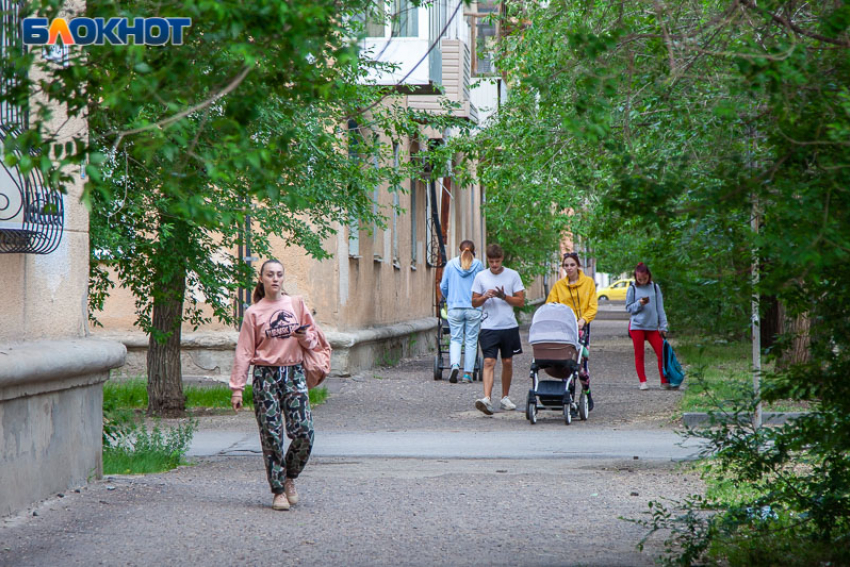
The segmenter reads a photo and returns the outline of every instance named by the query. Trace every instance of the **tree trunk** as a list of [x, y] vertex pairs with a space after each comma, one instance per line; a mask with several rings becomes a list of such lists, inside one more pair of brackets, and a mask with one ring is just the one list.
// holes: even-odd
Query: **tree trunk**
[[803, 313], [792, 319], [786, 319], [786, 332], [792, 336], [791, 347], [783, 354], [782, 365], [786, 367], [792, 365], [805, 363], [809, 361], [810, 355], [810, 326], [811, 322], [808, 313]]
[[767, 307], [760, 319], [760, 330], [761, 346], [763, 350], [769, 349], [774, 346], [779, 336], [782, 332], [785, 315], [784, 309], [782, 305], [775, 296], [764, 296], [759, 300]]
[[181, 344], [182, 300], [167, 299], [153, 305], [153, 327], [159, 331], [173, 331], [163, 344], [156, 340], [154, 334], [150, 335], [147, 356], [148, 379], [147, 383], [148, 399], [148, 415], [167, 417], [179, 417], [184, 414], [185, 402], [182, 385]]
[[[179, 417], [185, 414], [185, 400], [183, 392], [181, 360], [181, 330], [184, 295], [186, 290], [186, 271], [182, 259], [178, 257], [169, 262], [165, 258], [169, 256], [168, 251], [178, 251], [182, 249], [179, 235], [185, 235], [185, 231], [176, 229], [168, 240], [163, 243], [163, 252], [156, 280], [157, 284], [152, 315], [152, 325], [154, 332], [150, 333], [147, 360], [148, 379], [147, 384], [148, 400], [147, 414], [165, 417]], [[157, 335], [167, 337], [163, 342], [156, 340]]]

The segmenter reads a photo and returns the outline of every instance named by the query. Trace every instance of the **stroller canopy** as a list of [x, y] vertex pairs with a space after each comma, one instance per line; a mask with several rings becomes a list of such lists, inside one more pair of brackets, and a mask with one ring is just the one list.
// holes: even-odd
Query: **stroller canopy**
[[569, 344], [580, 349], [577, 321], [572, 309], [564, 304], [556, 303], [547, 303], [538, 308], [534, 315], [529, 332], [529, 343], [533, 345], [537, 343], [550, 343]]

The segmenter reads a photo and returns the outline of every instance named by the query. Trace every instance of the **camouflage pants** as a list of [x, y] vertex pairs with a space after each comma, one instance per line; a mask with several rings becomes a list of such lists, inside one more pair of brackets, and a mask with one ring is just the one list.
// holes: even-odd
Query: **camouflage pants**
[[[273, 493], [283, 493], [285, 478], [297, 478], [308, 461], [311, 453], [314, 437], [313, 422], [304, 372], [300, 365], [283, 367], [255, 366], [253, 376], [253, 396], [255, 413], [259, 428], [265, 466], [269, 483]], [[286, 436], [292, 441], [284, 456], [284, 424], [285, 419]]]

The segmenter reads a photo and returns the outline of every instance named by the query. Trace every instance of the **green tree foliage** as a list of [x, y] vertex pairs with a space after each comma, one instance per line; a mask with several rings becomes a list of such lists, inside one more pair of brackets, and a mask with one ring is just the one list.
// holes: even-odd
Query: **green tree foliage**
[[[750, 433], [735, 426], [712, 438], [722, 472], [736, 483], [755, 484], [765, 496], [718, 514], [705, 531], [687, 525], [682, 539], [689, 552], [679, 558], [687, 564], [710, 547], [688, 547], [693, 541], [781, 532], [788, 541], [816, 543], [830, 557], [845, 563], [850, 515], [850, 387], [846, 378], [850, 365], [850, 192], [850, 35], [850, 6], [846, 2], [645, 0], [615, 2], [558, 0], [544, 4], [510, 3], [506, 23], [515, 25], [504, 43], [499, 65], [510, 79], [510, 99], [494, 126], [483, 137], [489, 200], [525, 204], [488, 217], [488, 226], [514, 253], [535, 256], [526, 246], [522, 215], [531, 215], [539, 227], [556, 227], [566, 206], [575, 210], [566, 227], [591, 239], [602, 269], [615, 272], [631, 269], [638, 260], [648, 262], [668, 294], [672, 326], [691, 326], [711, 332], [747, 332], [752, 294], [777, 298], [790, 318], [807, 317], [810, 357], [807, 363], [786, 366], [765, 380], [764, 400], [790, 398], [812, 402], [813, 414], [787, 428]], [[771, 522], [749, 512], [771, 501]], [[787, 348], [797, 336], [782, 335], [773, 355]], [[758, 258], [760, 282], [753, 286], [751, 265]], [[554, 246], [555, 235], [545, 234], [533, 242]], [[758, 231], [750, 228], [754, 213], [760, 220]]]
[[[95, 17], [191, 17], [193, 24], [184, 34], [184, 44], [160, 47], [96, 45], [72, 49], [68, 66], [38, 59], [39, 50], [26, 51], [8, 61], [3, 74], [20, 77], [20, 85], [8, 98], [32, 109], [32, 128], [7, 139], [7, 148], [26, 156], [52, 148], [52, 158], [20, 165], [42, 168], [53, 188], [62, 189], [70, 179], [68, 165], [88, 163], [85, 199], [91, 210], [92, 265], [91, 308], [97, 311], [114, 285], [107, 267], [113, 268], [121, 285], [134, 292], [139, 327], [149, 335], [148, 362], [149, 413], [180, 414], [184, 407], [180, 359], [180, 328], [185, 320], [196, 326], [210, 320], [200, 302], [212, 308], [212, 317], [233, 323], [232, 292], [239, 287], [254, 287], [252, 269], [234, 257], [237, 244], [244, 243], [246, 221], [251, 218], [253, 255], [269, 256], [269, 236], [278, 235], [317, 259], [328, 256], [321, 243], [342, 223], [382, 224], [382, 211], [375, 211], [371, 198], [375, 187], [387, 182], [393, 187], [423, 168], [422, 163], [393, 168], [392, 147], [375, 134], [395, 140], [416, 137], [424, 125], [441, 130], [459, 122], [448, 115], [436, 116], [409, 111], [394, 101], [391, 88], [366, 84], [368, 59], [360, 55], [357, 39], [364, 26], [358, 17], [370, 3], [366, 0], [223, 2], [217, 0], [137, 2], [90, 0], [85, 15]], [[87, 118], [89, 129], [64, 147], [56, 144], [62, 134], [47, 129], [54, 104], [64, 107], [70, 116]], [[32, 12], [53, 18], [62, 2], [44, 0], [28, 4]], [[431, 162], [446, 163], [450, 147], [427, 152]]]

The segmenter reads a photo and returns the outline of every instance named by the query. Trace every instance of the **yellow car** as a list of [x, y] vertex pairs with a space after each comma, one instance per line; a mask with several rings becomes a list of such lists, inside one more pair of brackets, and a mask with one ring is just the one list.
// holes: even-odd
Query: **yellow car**
[[597, 296], [598, 300], [609, 300], [624, 301], [626, 297], [628, 286], [634, 282], [634, 279], [631, 278], [627, 279], [621, 279], [608, 286], [597, 291]]

